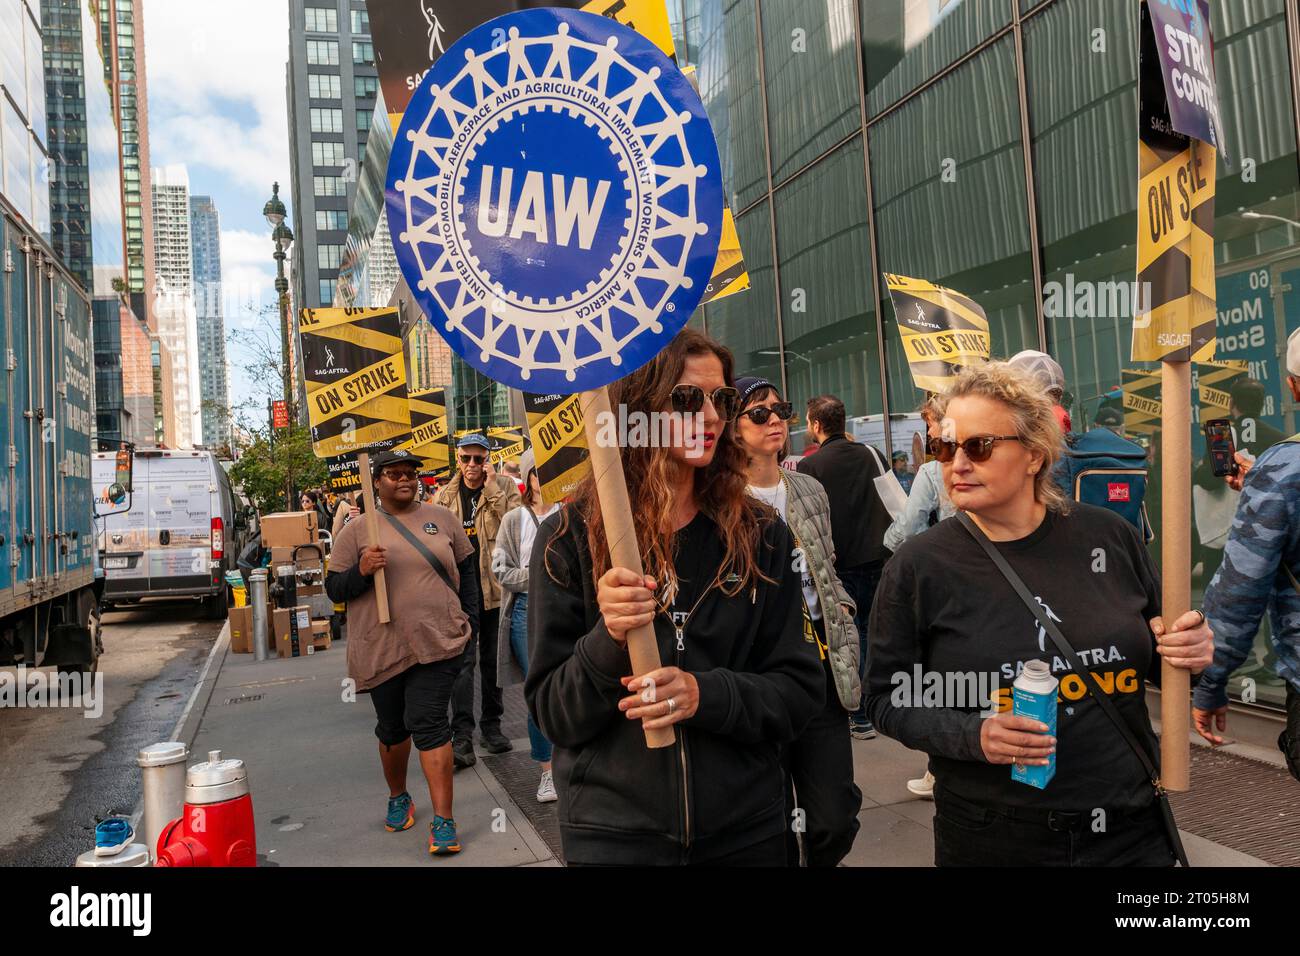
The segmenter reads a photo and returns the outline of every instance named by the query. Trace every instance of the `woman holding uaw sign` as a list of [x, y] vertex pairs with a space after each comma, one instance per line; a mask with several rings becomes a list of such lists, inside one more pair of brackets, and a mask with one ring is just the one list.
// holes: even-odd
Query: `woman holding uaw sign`
[[[468, 32], [436, 61], [405, 112], [390, 162], [387, 203], [397, 257], [424, 313], [464, 360], [499, 382], [537, 394], [581, 394], [593, 471], [568, 506], [541, 524], [530, 567], [528, 708], [553, 745], [563, 851], [569, 865], [686, 864], [783, 865], [786, 818], [779, 752], [823, 705], [824, 683], [816, 648], [803, 640], [800, 581], [787, 560], [793, 543], [783, 522], [746, 495], [745, 458], [732, 433], [738, 406], [730, 352], [700, 334], [681, 331], [709, 284], [723, 228], [718, 150], [700, 99], [672, 61], [641, 35], [607, 18], [550, 8], [509, 14]], [[620, 447], [593, 440], [612, 411], [667, 424], [650, 447]]]

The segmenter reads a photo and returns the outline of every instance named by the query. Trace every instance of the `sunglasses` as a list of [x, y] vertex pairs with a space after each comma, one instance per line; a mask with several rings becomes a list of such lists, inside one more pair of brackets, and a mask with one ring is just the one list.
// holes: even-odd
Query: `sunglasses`
[[1000, 441], [1020, 441], [1019, 436], [975, 436], [961, 442], [940, 438], [929, 438], [927, 445], [930, 454], [942, 463], [952, 462], [959, 447], [972, 463], [980, 463], [988, 460], [992, 453], [994, 444]]
[[[671, 392], [672, 411], [681, 414], [697, 414], [703, 410], [706, 396], [704, 390], [698, 386], [686, 384], [677, 384]], [[727, 422], [733, 421], [738, 413], [741, 399], [739, 391], [735, 387], [723, 386], [707, 395], [721, 419]]]
[[414, 481], [418, 480], [418, 474], [413, 471], [396, 471], [385, 469], [380, 473], [388, 479], [395, 482], [410, 481]]
[[759, 406], [745, 410], [741, 414], [757, 425], [765, 425], [774, 414], [779, 421], [788, 422], [794, 417], [792, 402], [780, 402], [770, 407]]
[[483, 464], [486, 460], [486, 456], [478, 455], [469, 455], [463, 454], [459, 456], [460, 462], [466, 464], [472, 463], [477, 464]]

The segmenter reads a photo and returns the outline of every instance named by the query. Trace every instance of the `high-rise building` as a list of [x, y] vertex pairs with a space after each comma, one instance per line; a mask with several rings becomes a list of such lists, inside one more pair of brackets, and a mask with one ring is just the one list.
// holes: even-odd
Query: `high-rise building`
[[154, 281], [150, 167], [144, 25], [142, 0], [97, 0], [100, 23], [100, 40], [105, 52], [105, 68], [111, 76], [121, 144], [124, 216], [126, 229], [127, 286], [136, 312], [153, 328], [152, 299]]
[[47, 241], [51, 238], [50, 199], [46, 180], [49, 174], [44, 63], [39, 0], [9, 0], [0, 5], [0, 191], [20, 216]]
[[378, 82], [368, 14], [361, 0], [290, 0], [290, 53], [287, 71], [292, 173], [292, 217], [296, 241], [292, 251], [295, 300], [300, 307], [333, 306], [348, 227], [348, 209], [355, 192], [376, 101]]
[[[133, 311], [156, 337], [158, 326], [154, 312], [155, 292], [151, 173], [148, 131], [147, 87], [145, 71], [143, 0], [93, 0], [92, 9], [97, 11], [100, 24], [99, 39], [104, 52], [104, 69], [112, 91], [120, 144], [123, 210], [126, 236], [126, 285]], [[152, 400], [158, 416], [153, 429], [157, 440], [175, 447], [176, 427], [173, 388], [160, 384]], [[169, 359], [163, 366], [170, 369]]]
[[186, 166], [178, 164], [152, 169], [153, 205], [154, 259], [157, 292], [153, 297], [158, 336], [171, 357], [171, 388], [176, 414], [175, 442], [180, 448], [191, 447], [202, 439], [201, 406], [197, 320], [194, 296], [193, 263], [191, 241], [189, 182]]
[[147, 326], [131, 309], [125, 282], [125, 239], [120, 148], [111, 78], [105, 73], [99, 23], [90, 8], [90, 0], [42, 0], [46, 95], [50, 160], [49, 193], [52, 223], [52, 245], [92, 298], [97, 436], [102, 440], [144, 442], [153, 439], [153, 385], [147, 372], [150, 349]]
[[202, 444], [213, 449], [230, 442], [230, 422], [228, 381], [222, 301], [220, 231], [219, 213], [211, 197], [195, 195], [190, 200], [194, 298], [196, 306], [202, 429]]

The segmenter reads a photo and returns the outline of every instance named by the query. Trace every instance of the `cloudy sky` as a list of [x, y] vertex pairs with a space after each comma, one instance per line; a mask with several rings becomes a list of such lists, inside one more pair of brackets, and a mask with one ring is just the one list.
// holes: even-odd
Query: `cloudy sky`
[[265, 373], [250, 367], [254, 356], [247, 343], [258, 321], [250, 307], [274, 305], [275, 270], [268, 227], [260, 212], [276, 180], [281, 184], [281, 195], [292, 215], [285, 72], [288, 55], [288, 11], [284, 0], [223, 0], [218, 4], [181, 0], [144, 0], [151, 163], [155, 166], [185, 164], [192, 194], [212, 195], [220, 215], [226, 329], [232, 406], [257, 395], [252, 383]]

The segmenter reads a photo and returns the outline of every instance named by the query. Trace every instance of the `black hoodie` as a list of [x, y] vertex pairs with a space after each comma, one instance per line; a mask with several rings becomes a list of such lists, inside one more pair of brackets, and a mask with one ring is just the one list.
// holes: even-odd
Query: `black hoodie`
[[[693, 672], [700, 688], [698, 713], [676, 724], [677, 742], [672, 748], [647, 749], [641, 722], [629, 720], [616, 706], [628, 694], [619, 679], [632, 673], [628, 651], [611, 639], [598, 610], [585, 524], [571, 507], [569, 528], [557, 536], [561, 513], [548, 517], [539, 530], [530, 565], [529, 664], [525, 690], [530, 712], [554, 746], [554, 778], [559, 797], [559, 821], [566, 860], [586, 864], [678, 864], [715, 858], [780, 834], [786, 825], [780, 747], [795, 738], [824, 704], [825, 681], [816, 648], [802, 637], [800, 581], [787, 559], [793, 545], [787, 527], [768, 509], [753, 502], [765, 515], [756, 566], [776, 584], [760, 582], [729, 598], [716, 586], [705, 594], [684, 626], [680, 648], [670, 617], [661, 613], [654, 623], [662, 664]], [[677, 550], [711, 578], [721, 564], [724, 548], [716, 524], [701, 514], [677, 534]], [[689, 589], [698, 596], [701, 581]]]

